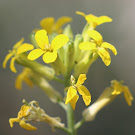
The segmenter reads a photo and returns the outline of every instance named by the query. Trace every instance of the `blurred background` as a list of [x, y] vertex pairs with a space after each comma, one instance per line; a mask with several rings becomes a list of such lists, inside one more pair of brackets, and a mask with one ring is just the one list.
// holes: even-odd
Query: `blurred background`
[[[39, 23], [42, 18], [52, 16], [56, 18], [63, 16], [69, 16], [73, 18], [73, 22], [71, 24], [74, 34], [81, 33], [82, 29], [86, 23], [83, 17], [75, 14], [75, 11], [82, 11], [87, 14], [91, 13], [97, 16], [106, 15], [113, 18], [113, 22], [104, 24], [98, 27], [97, 30], [104, 36], [104, 40], [112, 44], [117, 48], [118, 52], [118, 56], [111, 56], [112, 60], [110, 67], [106, 67], [100, 58], [93, 64], [87, 75], [88, 79], [85, 83], [86, 86], [90, 91], [92, 95], [92, 103], [95, 101], [104, 89], [105, 87], [110, 85], [110, 81], [114, 79], [124, 80], [126, 85], [128, 85], [130, 89], [132, 94], [135, 95], [134, 87], [135, 85], [135, 60], [134, 62], [135, 54], [135, 40], [134, 36], [135, 32], [135, 15], [134, 17], [135, 10], [134, 6], [135, 2], [134, 0], [65, 0], [0, 0], [0, 61], [1, 65], [5, 57], [14, 44], [23, 37], [25, 38], [25, 42], [30, 42], [28, 36], [31, 31], [36, 28], [39, 28]], [[35, 131], [27, 131], [19, 127], [19, 126], [16, 122], [13, 128], [10, 128], [8, 121], [9, 117], [16, 117], [22, 103], [22, 99], [26, 99], [28, 102], [32, 100], [38, 101], [40, 105], [46, 112], [48, 114], [55, 117], [60, 115], [62, 122], [66, 122], [66, 116], [64, 111], [56, 104], [52, 104], [48, 97], [44, 95], [42, 91], [35, 86], [33, 90], [28, 87], [24, 83], [22, 91], [17, 91], [14, 86], [15, 79], [17, 75], [21, 71], [21, 67], [17, 65], [16, 66], [18, 72], [17, 74], [12, 73], [9, 68], [9, 62], [5, 71], [1, 66], [0, 71], [0, 87], [1, 91], [0, 98], [0, 105], [1, 109], [0, 114], [0, 134], [3, 135], [45, 135], [59, 135], [66, 134], [61, 131], [52, 132], [51, 128], [45, 123], [40, 123], [36, 124], [39, 130]], [[132, 107], [128, 107], [123, 96], [123, 95], [117, 97], [115, 101], [101, 111], [99, 113], [94, 121], [89, 123], [86, 123], [79, 129], [78, 134], [105, 135], [135, 135], [135, 106], [134, 101]], [[86, 108], [81, 98], [77, 104], [75, 112], [76, 121], [80, 120], [82, 110]], [[63, 87], [57, 83], [52, 82], [51, 84], [58, 90], [63, 91]]]

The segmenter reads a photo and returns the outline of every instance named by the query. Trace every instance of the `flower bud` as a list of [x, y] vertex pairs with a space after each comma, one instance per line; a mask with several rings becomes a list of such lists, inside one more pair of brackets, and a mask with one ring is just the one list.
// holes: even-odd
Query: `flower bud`
[[31, 43], [36, 47], [34, 48], [39, 48], [39, 47], [35, 39], [35, 32], [32, 32], [29, 36]]
[[95, 29], [96, 25], [97, 27], [96, 23], [87, 23], [84, 28], [82, 34], [84, 41], [85, 42], [91, 41], [90, 40], [90, 36], [86, 33], [89, 31]]
[[53, 69], [51, 68], [40, 64], [35, 61], [28, 60], [27, 58], [27, 54], [25, 53], [21, 54], [20, 53], [19, 57], [16, 58], [16, 62], [21, 65], [22, 65], [31, 69], [35, 72], [48, 80], [52, 80], [54, 77], [55, 73]]
[[49, 81], [47, 81], [42, 77], [38, 75], [34, 74], [30, 77], [32, 81], [32, 82], [42, 89], [52, 102], [56, 103], [62, 99], [62, 97], [59, 92], [54, 89], [48, 82]]
[[89, 52], [86, 52], [85, 56], [80, 62], [75, 65], [74, 70], [74, 74], [75, 78], [79, 78], [77, 77], [81, 74], [86, 74], [87, 73], [90, 66], [92, 62], [91, 61], [91, 55], [93, 55]]
[[79, 45], [82, 41], [83, 43], [83, 40], [82, 35], [78, 34], [77, 34], [74, 41], [75, 53], [75, 64], [76, 64], [82, 59], [83, 53], [84, 51], [79, 48]]
[[63, 32], [63, 34], [67, 35], [69, 38], [70, 39], [74, 40], [73, 39], [73, 34], [70, 24], [68, 24], [65, 28]]
[[61, 74], [65, 75], [66, 71], [67, 70], [65, 66], [61, 60], [58, 54], [56, 61], [55, 59], [55, 62], [51, 63], [50, 64], [55, 71], [56, 75], [60, 75]]
[[116, 95], [112, 95], [113, 89], [112, 87], [109, 87], [105, 89], [101, 95], [97, 100], [97, 101], [90, 106], [86, 109], [84, 110], [82, 114], [85, 121], [90, 121], [94, 120], [98, 112], [107, 105], [115, 99]]
[[49, 38], [50, 44], [54, 38], [58, 35], [57, 33], [53, 32], [53, 33], [49, 35]]
[[[68, 24], [65, 28], [63, 32], [63, 34], [67, 35], [69, 37], [69, 41], [70, 39], [72, 42], [73, 39], [73, 35], [72, 30], [70, 25]], [[64, 62], [65, 51], [67, 50], [68, 45], [67, 44], [65, 45], [58, 50], [58, 53], [60, 58], [63, 64]]]
[[74, 55], [74, 43], [71, 41], [70, 41], [66, 44], [67, 46], [67, 47], [65, 51], [65, 55], [64, 64], [65, 64], [68, 71], [71, 71], [74, 65], [74, 60], [75, 62]]

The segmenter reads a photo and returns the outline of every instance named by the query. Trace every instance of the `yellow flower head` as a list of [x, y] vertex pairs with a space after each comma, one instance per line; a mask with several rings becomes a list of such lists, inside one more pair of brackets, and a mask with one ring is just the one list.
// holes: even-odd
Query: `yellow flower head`
[[76, 11], [76, 14], [78, 14], [84, 17], [88, 23], [93, 23], [95, 26], [103, 24], [103, 23], [112, 22], [112, 19], [110, 17], [106, 16], [102, 16], [98, 17], [91, 14], [86, 15], [85, 13], [78, 11]]
[[86, 106], [88, 106], [90, 104], [91, 100], [91, 95], [87, 88], [83, 85], [82, 85], [86, 79], [87, 79], [85, 74], [80, 74], [80, 75], [76, 84], [75, 85], [75, 80], [73, 76], [71, 76], [71, 80], [72, 86], [69, 87], [68, 90], [66, 99], [65, 104], [66, 104], [70, 103], [74, 111], [75, 109], [76, 103], [79, 97], [77, 93], [78, 92], [81, 96], [82, 94], [82, 97]]
[[68, 36], [67, 36], [63, 34], [61, 34], [55, 37], [51, 43], [52, 44], [49, 44], [48, 35], [47, 37], [47, 32], [44, 30], [40, 30], [36, 32], [35, 37], [36, 42], [38, 43], [39, 49], [35, 49], [29, 53], [28, 58], [30, 60], [34, 60], [41, 56], [42, 54], [43, 56], [43, 61], [46, 63], [51, 63], [55, 61], [57, 57], [57, 50], [59, 49], [66, 44], [69, 40]]
[[72, 21], [72, 18], [64, 16], [60, 18], [55, 22], [55, 19], [52, 17], [45, 18], [41, 20], [40, 25], [42, 28], [46, 30], [48, 34], [51, 34], [52, 32], [56, 32], [60, 34], [61, 32], [62, 34], [63, 29], [62, 31], [62, 26], [67, 23]]
[[26, 123], [24, 119], [26, 118], [24, 117], [28, 117], [30, 113], [31, 107], [26, 105], [23, 105], [21, 108], [21, 109], [18, 114], [17, 118], [10, 118], [9, 121], [11, 127], [13, 127], [13, 123], [15, 122], [19, 122], [19, 125], [23, 128], [27, 130], [37, 130], [37, 128], [33, 126], [28, 123]]
[[27, 51], [34, 49], [33, 45], [27, 43], [23, 43], [24, 39], [23, 37], [21, 40], [14, 45], [12, 51], [11, 49], [5, 58], [3, 64], [3, 68], [6, 68], [6, 65], [9, 59], [12, 57], [10, 64], [10, 67], [11, 71], [15, 72], [16, 73], [17, 72], [15, 67], [14, 64], [16, 57], [20, 54]]
[[33, 83], [29, 78], [29, 77], [31, 73], [30, 69], [28, 68], [24, 68], [22, 72], [22, 73], [19, 74], [16, 79], [15, 83], [15, 87], [16, 89], [21, 90], [22, 88], [22, 83], [23, 81], [28, 85], [31, 87], [33, 87]]
[[131, 93], [130, 92], [129, 88], [128, 87], [123, 85], [122, 82], [118, 82], [117, 80], [112, 80], [114, 81], [111, 81], [113, 89], [112, 95], [118, 95], [122, 93], [123, 93], [126, 101], [129, 106], [131, 106], [132, 105], [133, 97]]
[[109, 49], [115, 54], [113, 55], [117, 55], [117, 51], [115, 47], [109, 43], [105, 42], [103, 42], [103, 38], [100, 33], [95, 30], [92, 30], [87, 32], [91, 39], [91, 41], [89, 42], [84, 42], [80, 43], [79, 48], [82, 50], [90, 50], [94, 52], [94, 53], [98, 53], [98, 54], [101, 58], [103, 62], [104, 62], [106, 66], [109, 66], [111, 62], [111, 58], [109, 53], [108, 50]]

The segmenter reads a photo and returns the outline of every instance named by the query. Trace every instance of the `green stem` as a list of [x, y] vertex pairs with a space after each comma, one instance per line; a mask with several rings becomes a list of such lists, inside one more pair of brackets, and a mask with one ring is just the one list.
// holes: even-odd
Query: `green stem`
[[70, 134], [70, 132], [67, 128], [63, 127], [59, 128], [56, 129], [60, 129], [69, 134]]
[[75, 124], [74, 119], [74, 113], [72, 108], [70, 104], [68, 104], [67, 107], [67, 122], [68, 128], [70, 132], [69, 135], [76, 135], [77, 133], [77, 132], [74, 127]]
[[82, 126], [85, 121], [83, 118], [82, 120], [81, 120], [75, 124], [74, 128], [76, 129], [76, 130]]

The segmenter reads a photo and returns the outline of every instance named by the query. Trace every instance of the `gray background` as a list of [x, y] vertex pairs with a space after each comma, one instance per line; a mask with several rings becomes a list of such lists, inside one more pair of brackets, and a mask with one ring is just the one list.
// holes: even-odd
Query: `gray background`
[[[45, 17], [52, 16], [56, 18], [63, 16], [69, 16], [73, 17], [72, 27], [75, 33], [73, 34], [80, 33], [82, 29], [85, 24], [85, 21], [82, 17], [75, 14], [76, 10], [82, 11], [86, 13], [91, 13], [98, 16], [103, 15], [107, 15], [114, 19], [112, 23], [103, 24], [96, 29], [103, 35], [105, 41], [114, 44], [118, 51], [118, 56], [112, 56], [112, 61], [110, 66], [106, 67], [100, 59], [93, 64], [87, 76], [88, 78], [85, 84], [90, 91], [92, 95], [92, 104], [100, 94], [105, 87], [109, 85], [111, 80], [116, 79], [120, 80], [124, 80], [131, 90], [132, 94], [135, 95], [134, 87], [135, 75], [134, 68], [135, 70], [135, 64], [134, 60], [135, 56], [134, 49], [135, 51], [135, 40], [134, 36], [135, 26], [135, 16], [134, 18], [135, 7], [134, 9], [135, 1], [133, 0], [0, 0], [0, 61], [1, 65], [9, 49], [22, 37], [24, 37], [26, 42], [29, 42], [28, 35], [34, 28], [38, 28], [40, 20]], [[65, 134], [61, 131], [56, 131], [56, 133], [51, 132], [51, 128], [45, 123], [36, 124], [39, 130], [35, 131], [26, 131], [20, 128], [18, 124], [14, 124], [14, 128], [11, 129], [7, 120], [11, 117], [16, 117], [17, 113], [20, 108], [22, 99], [26, 99], [27, 101], [36, 100], [39, 102], [41, 107], [45, 109], [46, 113], [50, 114], [52, 116], [61, 116], [63, 122], [66, 122], [66, 118], [65, 113], [57, 104], [52, 104], [39, 88], [30, 89], [27, 85], [23, 85], [23, 91], [17, 91], [14, 87], [14, 81], [17, 75], [11, 72], [8, 64], [6, 70], [2, 69], [2, 65], [0, 68], [0, 87], [1, 91], [0, 98], [0, 134], [3, 135], [37, 135], [58, 134], [56, 135]], [[85, 123], [83, 127], [80, 128], [78, 133], [79, 135], [84, 134], [99, 135], [97, 134], [110, 135], [135, 135], [135, 112], [134, 101], [132, 107], [128, 107], [122, 95], [121, 95], [112, 103], [101, 111], [93, 122]], [[81, 118], [81, 111], [86, 108], [81, 98], [80, 98], [75, 111], [76, 122]], [[52, 82], [52, 85], [55, 85], [58, 90], [63, 91], [63, 86], [59, 85], [58, 83]], [[16, 65], [18, 72], [22, 69], [20, 66]]]

